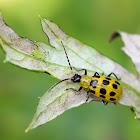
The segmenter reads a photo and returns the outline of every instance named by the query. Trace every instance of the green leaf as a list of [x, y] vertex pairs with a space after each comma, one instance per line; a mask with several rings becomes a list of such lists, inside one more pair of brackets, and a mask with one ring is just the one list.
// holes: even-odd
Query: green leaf
[[[45, 93], [40, 99], [40, 101], [38, 105], [36, 113], [31, 123], [27, 129], [24, 131], [27, 132], [32, 129], [37, 127], [49, 121], [50, 121], [55, 118], [59, 115], [63, 113], [65, 111], [71, 108], [76, 107], [86, 102], [87, 97], [85, 93], [87, 91], [83, 90], [79, 93], [81, 94], [76, 94], [70, 90], [65, 90], [68, 88], [77, 88], [77, 85], [65, 81], [65, 82], [59, 84], [50, 90]], [[89, 102], [92, 100], [101, 101], [100, 99], [92, 95], [88, 101]]]
[[[6, 61], [7, 61], [23, 68], [30, 70], [35, 70], [41, 72], [48, 72], [53, 76], [61, 80], [72, 77], [73, 75], [72, 71], [71, 71], [66, 58], [61, 42], [62, 41], [65, 47], [69, 57], [71, 65], [78, 69], [83, 69], [83, 68], [87, 69], [88, 75], [92, 76], [97, 70], [100, 74], [104, 72], [105, 76], [112, 72], [114, 72], [118, 77], [122, 77], [120, 83], [121, 83], [123, 88], [123, 96], [118, 102], [124, 105], [129, 106], [133, 107], [136, 113], [136, 117], [140, 119], [140, 80], [126, 69], [119, 64], [108, 58], [104, 56], [91, 47], [90, 47], [75, 39], [65, 34], [57, 25], [50, 21], [44, 18], [40, 17], [43, 29], [43, 31], [48, 35], [50, 45], [45, 44], [40, 42], [35, 42], [30, 40], [26, 38], [23, 38], [16, 34], [10, 27], [5, 24], [1, 15], [0, 16], [0, 42], [6, 54]], [[72, 83], [71, 81], [66, 81], [58, 84], [45, 93], [41, 98], [39, 103], [37, 109], [36, 113], [30, 125], [26, 130], [26, 132], [43, 124], [53, 119], [65, 111], [69, 109], [85, 103], [87, 97], [86, 90], [82, 90], [78, 95], [74, 92], [70, 90], [66, 91], [67, 88], [72, 88], [79, 89], [79, 84]], [[91, 95], [88, 102], [93, 101], [101, 101], [101, 99]], [[78, 72], [79, 74], [83, 74], [83, 72]], [[75, 70], [74, 73], [78, 73]]]

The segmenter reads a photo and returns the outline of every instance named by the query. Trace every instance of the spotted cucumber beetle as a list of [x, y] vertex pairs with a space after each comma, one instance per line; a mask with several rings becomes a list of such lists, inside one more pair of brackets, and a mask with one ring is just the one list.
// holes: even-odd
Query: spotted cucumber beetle
[[74, 76], [70, 78], [66, 79], [63, 80], [58, 83], [56, 84], [58, 84], [63, 81], [70, 80], [75, 83], [79, 83], [80, 84], [80, 88], [78, 90], [71, 88], [65, 90], [70, 90], [70, 89], [76, 92], [78, 92], [82, 89], [84, 88], [87, 89], [87, 93], [88, 97], [86, 101], [87, 102], [89, 98], [89, 93], [93, 94], [94, 96], [99, 97], [102, 101], [104, 105], [107, 105], [108, 102], [113, 102], [115, 105], [117, 100], [118, 101], [121, 98], [122, 94], [122, 87], [119, 82], [118, 82], [110, 77], [112, 75], [114, 75], [117, 80], [119, 80], [115, 74], [113, 73], [111, 73], [106, 77], [102, 75], [104, 74], [100, 75], [97, 71], [93, 76], [89, 76], [87, 75], [87, 71], [86, 69], [82, 69], [78, 70], [77, 69], [71, 66], [66, 50], [61, 40], [61, 43], [63, 47], [67, 60], [71, 70], [73, 71], [72, 67], [73, 68], [77, 71], [80, 71], [85, 70], [84, 75], [74, 74]]

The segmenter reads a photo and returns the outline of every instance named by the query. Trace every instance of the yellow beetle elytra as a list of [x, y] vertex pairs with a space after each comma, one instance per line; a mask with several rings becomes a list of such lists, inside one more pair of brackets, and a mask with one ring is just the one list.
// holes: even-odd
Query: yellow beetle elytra
[[[100, 75], [99, 76], [98, 72], [94, 72], [96, 73], [92, 76], [88, 76], [87, 74], [87, 70], [85, 69], [77, 70], [73, 67], [71, 65], [69, 60], [68, 57], [67, 53], [63, 44], [61, 40], [62, 45], [64, 49], [65, 54], [71, 70], [73, 68], [77, 71], [81, 71], [83, 70], [85, 71], [84, 75], [74, 74], [74, 76], [70, 78], [66, 79], [63, 80], [58, 83], [71, 79], [71, 81], [75, 83], [79, 83], [80, 84], [80, 88], [78, 90], [71, 88], [65, 90], [67, 90], [71, 89], [77, 92], [78, 92], [83, 88], [87, 89], [87, 96], [90, 93], [100, 98], [104, 104], [105, 105], [109, 102], [113, 102], [114, 104], [121, 98], [122, 94], [123, 93], [121, 84], [109, 76], [113, 75], [115, 76], [117, 80], [119, 80], [115, 74], [113, 73], [111, 73], [106, 77], [102, 75], [104, 74]], [[89, 96], [88, 97], [86, 101], [88, 100]]]

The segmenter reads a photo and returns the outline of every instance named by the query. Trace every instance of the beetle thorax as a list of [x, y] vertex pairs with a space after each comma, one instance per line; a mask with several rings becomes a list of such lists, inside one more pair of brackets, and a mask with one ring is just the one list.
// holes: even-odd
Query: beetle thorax
[[91, 77], [86, 75], [82, 75], [81, 78], [80, 85], [85, 88], [89, 88], [91, 80]]

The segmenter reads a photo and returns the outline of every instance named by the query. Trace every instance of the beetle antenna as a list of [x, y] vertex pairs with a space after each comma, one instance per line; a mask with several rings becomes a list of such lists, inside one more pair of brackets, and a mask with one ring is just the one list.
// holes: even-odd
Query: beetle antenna
[[73, 73], [73, 70], [68, 57], [66, 50], [61, 40], [61, 43], [63, 47], [64, 51], [66, 55], [67, 60], [69, 64], [70, 68], [72, 71]]
[[60, 81], [50, 88], [49, 91], [51, 90], [57, 85], [62, 82], [70, 79], [71, 78], [66, 78], [68, 79], [64, 79]]

